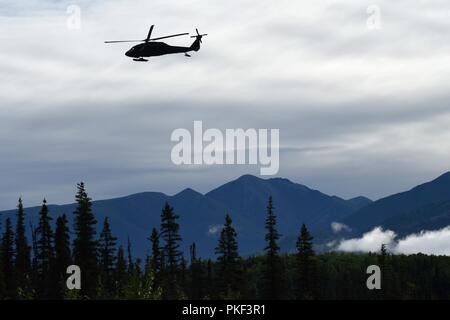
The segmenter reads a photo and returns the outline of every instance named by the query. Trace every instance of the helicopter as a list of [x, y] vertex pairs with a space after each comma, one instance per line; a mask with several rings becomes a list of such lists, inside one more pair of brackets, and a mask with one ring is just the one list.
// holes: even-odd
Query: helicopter
[[108, 41], [104, 41], [109, 44], [112, 43], [137, 42], [144, 42], [134, 46], [125, 53], [126, 56], [131, 58], [135, 61], [146, 62], [148, 61], [147, 57], [158, 56], [169, 54], [182, 53], [187, 57], [192, 57], [187, 52], [194, 51], [200, 51], [200, 45], [202, 42], [202, 37], [208, 34], [200, 34], [197, 28], [196, 31], [197, 35], [191, 36], [191, 38], [195, 38], [195, 40], [189, 47], [177, 46], [172, 46], [167, 44], [163, 42], [154, 42], [157, 40], [187, 35], [190, 33], [182, 33], [159, 37], [155, 38], [151, 38], [152, 32], [155, 25], [151, 25], [146, 39], [142, 40], [130, 40]]

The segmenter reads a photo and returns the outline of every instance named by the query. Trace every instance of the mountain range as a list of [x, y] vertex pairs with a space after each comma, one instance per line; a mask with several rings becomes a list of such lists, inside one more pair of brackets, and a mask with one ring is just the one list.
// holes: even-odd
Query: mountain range
[[[119, 238], [121, 244], [125, 245], [129, 237], [135, 255], [143, 258], [149, 251], [150, 245], [147, 239], [153, 227], [159, 228], [161, 208], [167, 201], [179, 216], [180, 232], [183, 239], [183, 250], [187, 253], [190, 243], [196, 242], [198, 254], [205, 258], [214, 256], [214, 250], [226, 212], [231, 215], [237, 232], [241, 255], [259, 254], [264, 249], [264, 223], [268, 198], [272, 195], [278, 220], [278, 229], [283, 237], [279, 240], [283, 251], [294, 250], [296, 238], [302, 223], [306, 224], [315, 236], [318, 245], [338, 236], [330, 228], [332, 222], [339, 222], [348, 226], [338, 237], [359, 235], [379, 225], [389, 228], [401, 234], [441, 228], [450, 224], [450, 173], [446, 173], [438, 178], [407, 191], [374, 201], [362, 196], [347, 200], [335, 196], [331, 196], [283, 178], [262, 179], [251, 175], [244, 175], [205, 194], [188, 188], [172, 196], [157, 192], [144, 192], [118, 198], [94, 201], [93, 209], [98, 221], [98, 230], [102, 225], [103, 219], [108, 215], [113, 233]], [[72, 219], [75, 203], [64, 205], [49, 205], [50, 215], [54, 217], [64, 213]], [[26, 208], [26, 214], [30, 224], [36, 225], [38, 217], [39, 207]], [[8, 216], [14, 220], [16, 210], [0, 211], [1, 220]]]

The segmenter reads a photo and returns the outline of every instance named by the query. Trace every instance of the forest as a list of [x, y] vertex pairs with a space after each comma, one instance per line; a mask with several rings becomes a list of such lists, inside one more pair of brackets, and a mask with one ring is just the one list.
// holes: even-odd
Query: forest
[[[272, 197], [268, 198], [265, 225], [265, 239], [266, 245], [262, 254], [240, 257], [238, 239], [231, 215], [226, 213], [214, 254], [216, 259], [203, 259], [197, 255], [195, 243], [190, 244], [190, 251], [187, 258], [180, 249], [180, 243], [189, 239], [181, 239], [179, 217], [168, 202], [162, 209], [160, 227], [149, 230], [148, 244], [151, 254], [143, 259], [133, 256], [131, 242], [125, 247], [119, 245], [107, 218], [103, 221], [97, 222], [85, 186], [83, 182], [77, 184], [76, 203], [72, 226], [66, 215], [52, 217], [44, 198], [39, 215], [39, 222], [35, 227], [31, 226], [31, 240], [27, 236], [26, 215], [21, 198], [18, 202], [14, 226], [9, 217], [0, 219], [2, 230], [0, 242], [0, 300], [7, 300], [80, 300], [89, 299], [172, 300], [229, 300], [250, 299], [278, 300], [405, 299], [450, 299], [450, 257], [419, 254], [413, 255], [392, 255], [383, 245], [378, 253], [347, 253], [335, 252], [315, 253], [314, 240], [306, 225], [300, 225], [295, 252], [281, 253], [278, 243], [281, 236], [277, 230], [277, 215]], [[67, 269], [72, 264], [81, 268], [81, 290], [69, 290], [66, 285]], [[381, 290], [369, 290], [366, 285], [368, 265], [381, 267]], [[97, 223], [102, 223], [101, 232], [97, 233]]]

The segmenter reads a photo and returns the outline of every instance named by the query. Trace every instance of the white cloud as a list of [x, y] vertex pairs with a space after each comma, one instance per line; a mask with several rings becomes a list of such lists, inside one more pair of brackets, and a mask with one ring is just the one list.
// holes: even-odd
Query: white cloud
[[376, 227], [371, 231], [364, 234], [361, 238], [357, 238], [346, 240], [341, 241], [336, 249], [340, 251], [351, 252], [374, 252], [379, 251], [383, 243], [389, 247], [393, 242], [396, 236], [395, 232], [388, 230], [384, 230], [380, 227]]
[[443, 229], [434, 231], [423, 231], [417, 234], [410, 235], [403, 239], [399, 241], [396, 247], [397, 252], [406, 254], [421, 253], [437, 255], [450, 255], [450, 226]]
[[371, 231], [366, 233], [360, 238], [355, 238], [346, 240], [342, 240], [335, 246], [335, 250], [347, 252], [376, 252], [380, 250], [382, 244], [386, 245], [391, 253], [400, 254], [412, 254], [421, 253], [435, 255], [450, 255], [450, 225], [442, 229], [430, 231], [423, 231], [419, 233], [409, 235], [401, 239], [396, 239], [397, 236], [395, 232], [390, 230], [383, 230], [382, 227], [376, 227]]
[[347, 232], [351, 231], [351, 228], [345, 224], [337, 222], [332, 222], [331, 224], [331, 228], [334, 233], [340, 233], [342, 231], [347, 231]]
[[212, 225], [208, 227], [208, 235], [215, 235], [221, 231], [223, 226], [221, 225]]

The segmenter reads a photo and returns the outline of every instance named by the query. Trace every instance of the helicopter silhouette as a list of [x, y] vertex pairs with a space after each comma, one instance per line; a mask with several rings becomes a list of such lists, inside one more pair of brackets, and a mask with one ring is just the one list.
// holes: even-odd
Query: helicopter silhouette
[[145, 62], [149, 60], [146, 59], [148, 57], [166, 55], [167, 54], [184, 53], [184, 56], [191, 57], [187, 52], [194, 51], [200, 51], [200, 45], [202, 42], [202, 37], [208, 34], [200, 34], [197, 28], [196, 31], [197, 35], [190, 37], [196, 39], [189, 47], [177, 46], [172, 46], [167, 44], [163, 42], [155, 42], [155, 40], [159, 40], [174, 37], [189, 35], [189, 33], [182, 33], [171, 35], [154, 38], [152, 39], [151, 37], [154, 26], [153, 24], [150, 28], [146, 39], [142, 40], [127, 40], [109, 41], [105, 41], [105, 43], [113, 43], [136, 42], [144, 42], [134, 46], [125, 53], [126, 56], [133, 58], [134, 61], [138, 61]]

